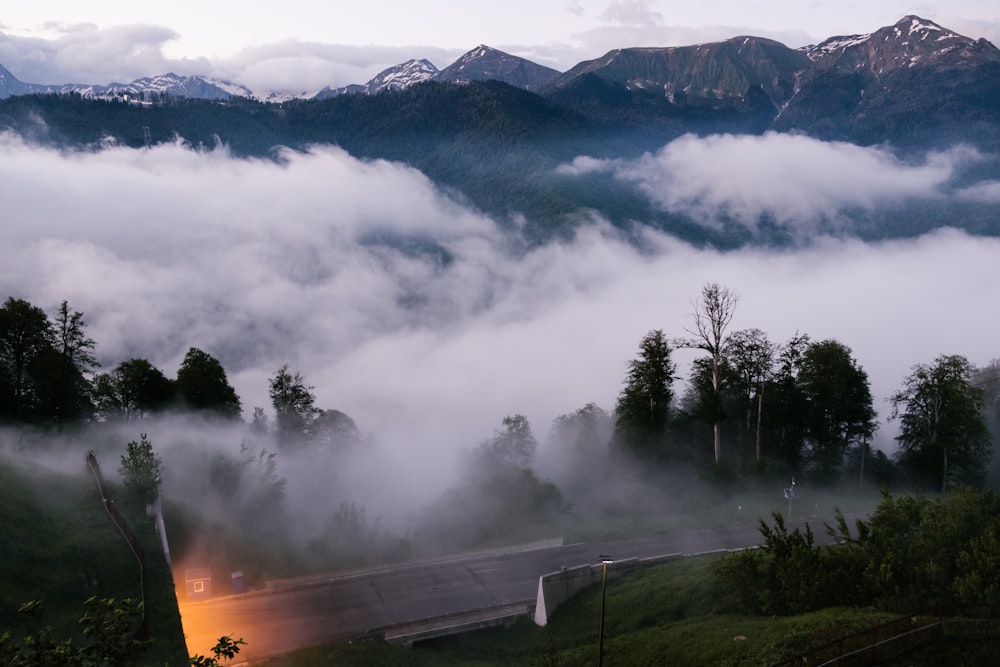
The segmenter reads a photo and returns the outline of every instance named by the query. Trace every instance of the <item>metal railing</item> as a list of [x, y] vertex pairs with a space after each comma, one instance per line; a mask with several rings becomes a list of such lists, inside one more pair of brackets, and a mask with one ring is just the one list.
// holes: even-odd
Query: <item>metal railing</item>
[[981, 639], [1000, 639], [1000, 620], [995, 615], [992, 604], [972, 607], [952, 608], [942, 607], [905, 616], [841, 638], [810, 650], [780, 664], [776, 667], [790, 667], [807, 664], [811, 667], [851, 667], [859, 665], [873, 665], [905, 654], [944, 638]]

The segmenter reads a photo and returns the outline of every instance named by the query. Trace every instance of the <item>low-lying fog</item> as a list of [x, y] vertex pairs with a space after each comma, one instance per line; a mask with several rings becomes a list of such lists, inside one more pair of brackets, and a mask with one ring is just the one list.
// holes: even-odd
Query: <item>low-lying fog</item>
[[[3, 205], [4, 241], [0, 248], [0, 295], [26, 299], [52, 314], [62, 299], [84, 314], [105, 371], [131, 357], [145, 357], [172, 378], [189, 346], [199, 348], [221, 360], [249, 418], [255, 405], [270, 410], [267, 379], [285, 363], [315, 388], [318, 408], [343, 410], [375, 439], [404, 482], [387, 482], [380, 495], [423, 498], [446, 485], [454, 454], [491, 435], [506, 414], [525, 414], [541, 444], [554, 418], [593, 402], [610, 411], [643, 335], [653, 328], [678, 337], [691, 325], [692, 301], [708, 281], [728, 286], [741, 296], [731, 328], [758, 327], [779, 343], [802, 331], [816, 340], [834, 338], [849, 346], [868, 373], [883, 422], [887, 398], [914, 364], [958, 353], [981, 366], [1000, 355], [996, 333], [1000, 286], [1000, 240], [946, 230], [912, 240], [865, 243], [847, 238], [815, 238], [792, 249], [703, 250], [651, 231], [641, 252], [599, 220], [587, 220], [574, 239], [513, 254], [499, 223], [446, 197], [422, 173], [394, 163], [358, 161], [336, 148], [319, 147], [304, 155], [288, 153], [281, 162], [232, 159], [224, 149], [199, 153], [178, 144], [138, 150], [111, 147], [92, 153], [67, 153], [27, 146], [7, 135], [0, 139], [0, 201]], [[977, 155], [964, 149], [933, 155], [917, 166], [905, 166], [881, 150], [772, 135], [754, 138], [684, 138], [639, 162], [607, 164], [581, 158], [563, 171], [598, 171], [639, 184], [654, 202], [687, 211], [710, 224], [719, 212], [751, 223], [760, 212], [808, 232], [818, 219], [835, 220], [840, 209], [867, 209], [915, 198], [972, 197], [1000, 204], [1000, 183], [984, 183], [964, 191], [950, 187], [956, 168]], [[406, 252], [384, 239], [435, 239], [445, 253], [412, 243]], [[359, 481], [357, 493], [381, 515], [377, 490]], [[889, 425], [878, 445], [893, 448]], [[690, 353], [676, 353], [682, 372]], [[154, 445], [170, 436], [151, 432]]]

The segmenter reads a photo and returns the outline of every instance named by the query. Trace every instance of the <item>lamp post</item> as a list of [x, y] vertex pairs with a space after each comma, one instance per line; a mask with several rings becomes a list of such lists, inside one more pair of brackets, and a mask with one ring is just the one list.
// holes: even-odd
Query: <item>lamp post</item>
[[789, 519], [791, 518], [792, 506], [792, 501], [799, 498], [794, 477], [791, 477], [791, 486], [784, 489], [784, 496], [789, 502], [789, 506], [788, 515]]
[[598, 556], [602, 563], [601, 609], [600, 613], [599, 646], [599, 652], [598, 667], [603, 667], [603, 655], [604, 633], [606, 589], [607, 569], [608, 565], [614, 562], [609, 556]]

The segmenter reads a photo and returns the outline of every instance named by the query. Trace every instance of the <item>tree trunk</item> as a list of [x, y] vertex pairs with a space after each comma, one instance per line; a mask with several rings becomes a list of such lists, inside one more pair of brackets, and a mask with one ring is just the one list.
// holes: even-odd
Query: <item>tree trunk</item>
[[943, 464], [942, 487], [942, 493], [947, 493], [948, 464], [947, 451], [945, 447], [942, 448], [943, 456]]
[[719, 421], [717, 421], [713, 424], [714, 444], [714, 452], [716, 465], [721, 462], [721, 425]]
[[762, 414], [763, 392], [763, 388], [761, 388], [758, 393], [758, 402], [755, 446], [757, 464], [762, 461]]
[[865, 466], [866, 456], [868, 445], [867, 440], [863, 440], [861, 444], [862, 451], [861, 452], [860, 472], [859, 479], [859, 487], [863, 487], [864, 481]]

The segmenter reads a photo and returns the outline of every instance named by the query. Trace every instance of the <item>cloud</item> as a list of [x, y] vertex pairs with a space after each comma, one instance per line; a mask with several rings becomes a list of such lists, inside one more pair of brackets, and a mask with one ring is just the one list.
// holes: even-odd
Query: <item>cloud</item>
[[[677, 336], [690, 324], [691, 301], [710, 280], [729, 286], [742, 296], [733, 328], [759, 327], [780, 343], [798, 331], [846, 343], [871, 376], [878, 410], [912, 366], [943, 353], [965, 354], [978, 365], [998, 356], [988, 304], [1000, 301], [1000, 240], [944, 231], [919, 239], [874, 244], [819, 238], [797, 250], [720, 252], [693, 248], [650, 230], [641, 252], [600, 221], [582, 227], [574, 238], [514, 254], [492, 220], [455, 203], [416, 170], [388, 162], [356, 160], [339, 149], [319, 148], [275, 162], [231, 158], [224, 149], [198, 153], [179, 144], [144, 150], [115, 148], [93, 153], [63, 153], [29, 147], [7, 136], [0, 143], [0, 200], [5, 202], [5, 242], [0, 248], [0, 295], [24, 298], [50, 312], [64, 299], [84, 313], [105, 369], [133, 356], [145, 357], [172, 377], [189, 346], [199, 347], [222, 361], [248, 412], [255, 406], [268, 407], [267, 379], [284, 362], [304, 374], [322, 407], [341, 409], [378, 437], [389, 457], [432, 475], [434, 463], [487, 437], [507, 414], [524, 413], [542, 438], [554, 418], [593, 402], [610, 410], [642, 336], [655, 327]], [[941, 177], [931, 165], [908, 171], [875, 154], [847, 152], [851, 169], [892, 171], [878, 182], [895, 197], [914, 196], [920, 188], [899, 183], [900, 173], [932, 187]], [[843, 149], [792, 145], [792, 151], [830, 162], [816, 174], [843, 169]], [[817, 196], [793, 199], [800, 210], [862, 200], [824, 187]], [[845, 190], [868, 188], [860, 197], [879, 199], [876, 190], [852, 176], [838, 183]], [[674, 147], [703, 161], [706, 147]], [[648, 168], [663, 171], [664, 156], [651, 156]], [[794, 182], [796, 188], [817, 187], [809, 175]], [[727, 137], [709, 145], [727, 155]], [[731, 194], [716, 199], [731, 206], [740, 200]], [[739, 196], [755, 201], [744, 184]]]
[[830, 225], [837, 226], [844, 211], [855, 210], [867, 211], [913, 199], [941, 198], [957, 168], [980, 158], [973, 150], [961, 148], [929, 155], [919, 164], [903, 163], [885, 148], [862, 147], [842, 142], [825, 142], [799, 135], [769, 133], [762, 136], [733, 135], [685, 136], [673, 141], [657, 152], [633, 161], [603, 160], [582, 156], [558, 169], [565, 174], [607, 173], [637, 186], [653, 203], [666, 210], [684, 213], [712, 227], [724, 216], [753, 229], [764, 215], [786, 228], [809, 233]]
[[174, 71], [181, 74], [203, 72], [211, 67], [206, 59], [169, 60], [162, 55], [164, 46], [178, 37], [173, 30], [162, 26], [143, 24], [123, 25], [101, 28], [91, 24], [50, 24], [43, 36], [22, 36], [0, 33], [0, 62], [22, 82], [49, 85], [76, 83], [105, 85], [114, 82], [127, 82], [143, 76], [149, 76]]
[[440, 68], [446, 66], [462, 55], [460, 50], [418, 46], [357, 46], [288, 40], [246, 47], [231, 55], [217, 58], [170, 58], [164, 52], [179, 36], [170, 28], [150, 24], [120, 25], [104, 28], [89, 24], [50, 24], [44, 33], [28, 36], [0, 32], [0, 62], [21, 82], [48, 85], [75, 83], [106, 85], [114, 82], [125, 83], [139, 78], [172, 72], [182, 75], [203, 75], [242, 84], [256, 92], [271, 90], [290, 93], [315, 92], [323, 88], [365, 83], [380, 71], [413, 58], [428, 59]]
[[231, 56], [219, 59], [212, 71], [216, 76], [238, 82], [256, 91], [268, 89], [286, 92], [317, 91], [324, 87], [336, 87], [365, 83], [381, 71], [412, 59], [427, 59], [439, 68], [444, 68], [458, 58], [462, 52], [458, 50], [423, 46], [357, 46], [286, 40], [245, 48]]
[[963, 199], [990, 204], [1000, 204], [1000, 181], [986, 181], [970, 186], [959, 191], [958, 196]]
[[601, 15], [601, 20], [624, 25], [653, 26], [662, 24], [663, 15], [651, 9], [652, 4], [651, 0], [614, 0]]

